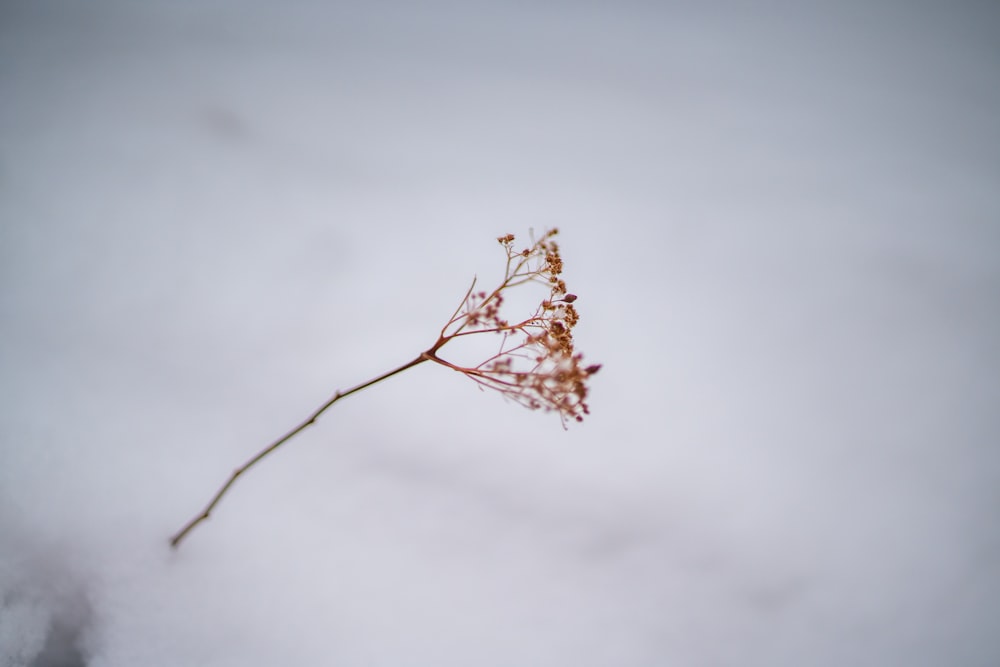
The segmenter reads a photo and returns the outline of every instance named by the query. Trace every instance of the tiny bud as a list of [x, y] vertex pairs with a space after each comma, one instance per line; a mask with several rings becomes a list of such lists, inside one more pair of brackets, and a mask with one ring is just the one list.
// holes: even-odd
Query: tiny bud
[[601, 369], [602, 365], [600, 364], [594, 364], [596, 365], [591, 365], [585, 368], [584, 372], [588, 375], [592, 375], [596, 373]]
[[572, 294], [566, 294], [563, 298], [562, 300], [567, 303], [571, 303], [575, 301], [578, 297], [576, 295]]

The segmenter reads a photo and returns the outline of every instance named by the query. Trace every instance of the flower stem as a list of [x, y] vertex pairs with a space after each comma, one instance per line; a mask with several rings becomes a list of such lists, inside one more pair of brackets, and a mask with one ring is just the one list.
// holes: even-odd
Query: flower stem
[[339, 400], [428, 360], [434, 359], [433, 352], [422, 354], [411, 361], [363, 383], [344, 391], [338, 391], [306, 419], [284, 435], [260, 451], [233, 472], [226, 482], [221, 486], [201, 513], [192, 518], [185, 526], [170, 539], [170, 547], [177, 548], [182, 540], [199, 524], [208, 518], [213, 510], [230, 488], [240, 476], [290, 439], [311, 425], [328, 409]]

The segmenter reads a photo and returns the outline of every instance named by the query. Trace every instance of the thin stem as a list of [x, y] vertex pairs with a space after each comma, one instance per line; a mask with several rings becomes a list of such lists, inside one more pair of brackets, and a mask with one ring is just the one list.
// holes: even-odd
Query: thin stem
[[484, 333], [506, 333], [518, 331], [526, 332], [525, 329], [529, 327], [541, 327], [542, 318], [536, 315], [515, 325], [509, 325], [497, 327], [477, 329], [469, 331], [460, 331], [447, 336], [448, 339]]
[[[471, 294], [477, 282], [477, 277], [474, 277], [472, 283], [466, 293], [461, 302], [454, 312], [451, 317], [442, 329], [440, 335], [439, 340], [444, 339], [447, 329], [459, 319], [458, 315], [462, 308], [467, 305], [469, 297]], [[462, 327], [458, 327], [457, 331], [460, 331]]]
[[[427, 358], [455, 371], [459, 372], [469, 377], [475, 381], [486, 386], [491, 386], [490, 382], [514, 388], [520, 385], [498, 379], [495, 374], [489, 373], [478, 368], [472, 368], [459, 366], [433, 354], [426, 352]], [[510, 371], [503, 374], [517, 377], [515, 376], [530, 375], [527, 373]]]
[[339, 400], [430, 359], [435, 358], [424, 353], [413, 360], [377, 377], [342, 392], [338, 391], [325, 403], [312, 413], [309, 417], [287, 433], [260, 451], [241, 466], [235, 470], [225, 483], [216, 493], [203, 511], [192, 519], [177, 533], [170, 540], [171, 547], [177, 548], [182, 540], [200, 523], [209, 518], [212, 511], [230, 488], [241, 475], [283, 444], [311, 425], [329, 408]]

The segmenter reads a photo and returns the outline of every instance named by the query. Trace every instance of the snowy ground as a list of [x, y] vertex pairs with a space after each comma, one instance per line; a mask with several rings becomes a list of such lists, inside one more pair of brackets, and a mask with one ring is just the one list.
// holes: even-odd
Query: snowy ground
[[[0, 10], [0, 659], [1, 667], [354, 666], [989, 666], [1000, 662], [1000, 169], [1000, 14], [990, 2], [811, 3], [606, 3], [245, 3], [218, 2], [4, 2]], [[578, 348], [605, 368], [594, 378], [591, 419], [564, 432], [557, 417], [523, 410], [441, 368], [420, 367], [336, 405], [315, 427], [241, 481], [212, 517], [175, 553], [166, 541], [241, 461], [342, 389], [401, 363], [428, 346], [475, 274], [488, 283], [503, 271], [496, 235], [559, 225], [570, 290], [579, 295]]]

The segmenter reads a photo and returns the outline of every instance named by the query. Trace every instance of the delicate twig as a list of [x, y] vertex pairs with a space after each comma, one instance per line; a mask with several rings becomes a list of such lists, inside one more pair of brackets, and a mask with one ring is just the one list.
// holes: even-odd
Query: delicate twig
[[200, 523], [208, 518], [223, 496], [241, 475], [283, 444], [315, 422], [319, 416], [339, 400], [430, 359], [423, 354], [415, 359], [395, 369], [366, 382], [342, 392], [338, 391], [334, 396], [316, 410], [305, 420], [286, 434], [263, 449], [234, 471], [228, 480], [216, 493], [200, 515], [195, 517], [170, 539], [170, 543], [172, 547], [176, 548], [189, 532]]
[[[239, 477], [289, 440], [312, 424], [337, 401], [426, 361], [432, 361], [465, 375], [483, 387], [490, 388], [529, 408], [557, 411], [565, 426], [568, 417], [580, 422], [589, 411], [586, 401], [588, 378], [600, 369], [600, 365], [582, 366], [582, 356], [574, 352], [571, 330], [580, 319], [572, 304], [578, 297], [568, 293], [561, 277], [562, 263], [557, 244], [552, 240], [558, 230], [551, 229], [529, 247], [519, 251], [513, 248], [514, 236], [509, 234], [498, 238], [507, 255], [504, 279], [491, 293], [475, 292], [475, 279], [431, 347], [411, 361], [352, 388], [337, 392], [300, 424], [256, 454], [233, 472], [202, 511], [192, 519], [169, 540], [175, 549], [196, 526], [205, 521]], [[475, 366], [459, 366], [440, 357], [438, 351], [455, 338], [488, 333], [501, 334], [503, 338], [498, 352]], [[499, 316], [504, 291], [529, 282], [545, 284], [549, 289], [549, 298], [542, 301], [532, 316], [512, 325]], [[525, 337], [521, 343], [505, 349], [509, 336], [520, 333]]]

